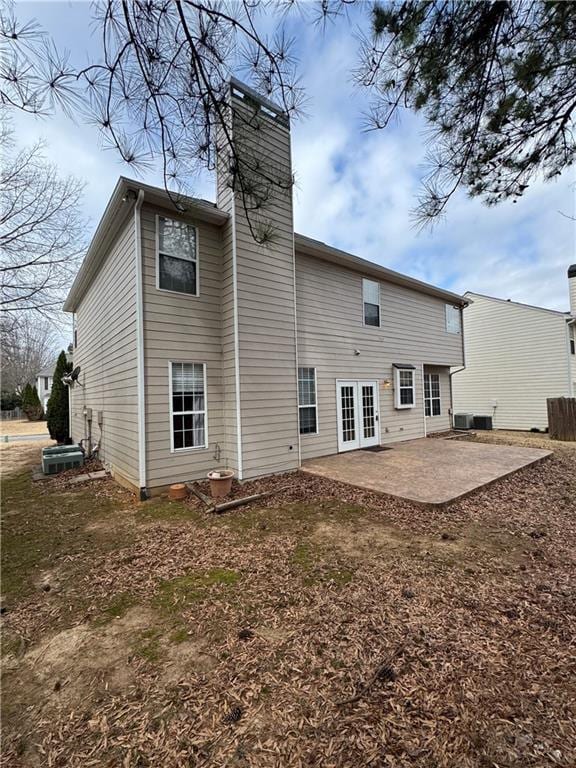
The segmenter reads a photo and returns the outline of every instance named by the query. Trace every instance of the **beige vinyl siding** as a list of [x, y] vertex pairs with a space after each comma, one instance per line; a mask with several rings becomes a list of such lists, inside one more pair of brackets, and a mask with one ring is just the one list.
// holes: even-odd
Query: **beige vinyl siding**
[[[241, 397], [240, 422], [242, 441], [242, 478], [298, 468], [298, 423], [295, 326], [293, 229], [291, 190], [283, 192], [273, 187], [260, 215], [252, 212], [250, 222], [254, 226], [264, 223], [273, 225], [274, 239], [265, 245], [258, 244], [252, 235], [240, 193], [236, 193], [228, 200], [221, 191], [221, 200], [234, 216], [233, 232], [236, 238], [236, 272], [238, 339], [237, 349]], [[233, 129], [239, 151], [250, 151], [256, 147], [261, 163], [273, 162], [272, 173], [290, 175], [290, 134], [288, 129], [262, 111], [252, 120], [248, 131], [237, 117]], [[236, 99], [236, 110], [243, 111], [249, 109]], [[230, 360], [228, 381], [232, 382]], [[230, 395], [234, 394], [234, 386], [229, 384]], [[228, 296], [233, 299], [231, 288], [227, 287]], [[260, 129], [254, 131], [256, 122]]]
[[[177, 482], [200, 478], [216, 466], [224, 466], [227, 462], [224, 439], [222, 361], [222, 318], [221, 302], [222, 280], [222, 253], [221, 230], [215, 226], [178, 215], [170, 211], [153, 208], [145, 204], [142, 209], [142, 234], [144, 321], [147, 486], [151, 489]], [[207, 407], [206, 427], [208, 432], [208, 448], [171, 451], [169, 362], [194, 362], [206, 364], [207, 391], [206, 395]], [[162, 291], [156, 288], [156, 214], [185, 221], [196, 226], [198, 235], [198, 252], [199, 296]], [[218, 445], [221, 451], [220, 462], [214, 458]]]
[[449, 430], [452, 426], [450, 413], [451, 405], [450, 380], [449, 369], [433, 366], [424, 366], [424, 373], [439, 373], [441, 408], [441, 415], [426, 417], [426, 428], [427, 434]]
[[466, 351], [466, 369], [453, 375], [453, 391], [454, 411], [493, 416], [494, 428], [527, 430], [534, 428], [544, 429], [547, 425], [546, 398], [568, 395], [568, 370], [565, 319], [562, 315], [510, 302], [469, 294], [473, 303], [464, 310], [464, 331]]
[[[74, 366], [81, 366], [80, 385], [72, 389], [72, 435], [75, 442], [87, 436], [87, 426], [83, 414], [84, 407], [92, 409], [92, 442], [100, 441], [100, 456], [105, 465], [135, 486], [139, 485], [138, 462], [136, 303], [136, 284], [134, 224], [132, 209], [121, 227], [98, 272], [78, 305], [75, 316], [78, 344], [73, 352]], [[98, 425], [98, 411], [103, 413], [102, 431]]]
[[[381, 443], [390, 443], [424, 436], [422, 364], [433, 364], [446, 367], [463, 364], [461, 334], [448, 334], [445, 329], [445, 303], [441, 300], [408, 288], [380, 281], [380, 328], [363, 326], [362, 274], [297, 252], [296, 257], [296, 275], [299, 365], [317, 368], [319, 434], [301, 436], [302, 457], [307, 458], [334, 453], [338, 450], [337, 433], [336, 381], [343, 379], [379, 381]], [[415, 365], [416, 402], [414, 409], [394, 409], [394, 363]]]

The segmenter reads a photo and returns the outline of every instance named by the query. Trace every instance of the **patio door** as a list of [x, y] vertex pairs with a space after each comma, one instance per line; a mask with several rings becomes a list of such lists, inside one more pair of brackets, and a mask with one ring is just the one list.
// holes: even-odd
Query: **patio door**
[[379, 416], [378, 387], [376, 381], [351, 381], [337, 381], [338, 448], [339, 452], [367, 447], [379, 444]]

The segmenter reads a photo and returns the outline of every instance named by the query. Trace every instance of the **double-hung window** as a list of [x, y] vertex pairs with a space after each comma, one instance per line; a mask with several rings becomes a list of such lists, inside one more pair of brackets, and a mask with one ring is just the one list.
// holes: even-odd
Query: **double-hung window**
[[157, 220], [158, 254], [157, 279], [157, 285], [159, 289], [198, 296], [198, 269], [197, 232], [194, 226], [182, 222], [159, 216]]
[[449, 333], [457, 334], [461, 333], [461, 311], [460, 307], [446, 304], [445, 309], [446, 331]]
[[316, 369], [312, 367], [299, 367], [298, 372], [299, 421], [299, 430], [300, 434], [314, 434], [318, 432], [317, 404]]
[[204, 363], [192, 363], [170, 362], [171, 406], [171, 444], [174, 451], [186, 449], [207, 447], [206, 422], [206, 368]]
[[411, 408], [415, 406], [415, 366], [394, 364], [395, 386], [395, 409], [401, 409]]
[[380, 327], [380, 286], [378, 282], [366, 279], [362, 279], [363, 303], [364, 325], [376, 327]]
[[441, 403], [440, 376], [436, 373], [424, 373], [424, 392], [425, 414], [427, 416], [437, 416], [441, 415]]

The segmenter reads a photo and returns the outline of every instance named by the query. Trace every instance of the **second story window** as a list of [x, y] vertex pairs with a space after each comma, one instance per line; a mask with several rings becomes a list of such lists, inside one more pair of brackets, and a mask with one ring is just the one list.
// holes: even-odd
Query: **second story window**
[[378, 282], [366, 279], [362, 280], [363, 301], [364, 323], [367, 326], [380, 327], [380, 287]]
[[49, 377], [44, 377], [44, 390], [46, 390], [46, 392], [49, 388]]
[[157, 217], [158, 238], [157, 287], [160, 289], [198, 296], [198, 269], [197, 236], [195, 227], [186, 223], [162, 217]]
[[447, 304], [445, 307], [446, 329], [448, 333], [458, 334], [461, 333], [461, 311], [459, 307]]
[[570, 351], [572, 355], [576, 355], [576, 333], [573, 324], [571, 327], [570, 325]]

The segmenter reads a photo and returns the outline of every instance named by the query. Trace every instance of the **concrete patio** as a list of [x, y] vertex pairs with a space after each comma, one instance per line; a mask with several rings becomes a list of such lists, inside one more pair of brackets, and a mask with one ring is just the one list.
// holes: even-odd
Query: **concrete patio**
[[447, 504], [497, 480], [528, 466], [539, 462], [553, 453], [547, 450], [451, 440], [424, 438], [394, 445], [391, 449], [380, 452], [360, 450], [308, 460], [303, 463], [303, 471], [421, 504], [435, 506]]

